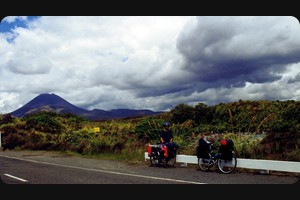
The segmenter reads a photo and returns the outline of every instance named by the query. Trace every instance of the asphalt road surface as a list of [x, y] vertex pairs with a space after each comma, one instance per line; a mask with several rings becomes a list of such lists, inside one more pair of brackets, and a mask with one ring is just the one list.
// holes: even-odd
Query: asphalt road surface
[[38, 151], [7, 151], [0, 151], [0, 181], [4, 184], [299, 184], [299, 175], [277, 174], [264, 175], [253, 173], [236, 172], [232, 174], [222, 174], [213, 170], [209, 172], [203, 172], [192, 166], [184, 167], [178, 163], [175, 168], [150, 167], [147, 161], [139, 163], [131, 163], [109, 160], [95, 159], [72, 156], [58, 152]]

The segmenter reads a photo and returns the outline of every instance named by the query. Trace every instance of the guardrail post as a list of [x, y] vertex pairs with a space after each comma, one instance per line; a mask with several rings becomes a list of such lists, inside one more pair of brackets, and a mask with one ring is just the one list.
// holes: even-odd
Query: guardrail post
[[179, 166], [183, 167], [187, 167], [188, 165], [187, 164], [189, 163], [181, 163], [181, 165]]

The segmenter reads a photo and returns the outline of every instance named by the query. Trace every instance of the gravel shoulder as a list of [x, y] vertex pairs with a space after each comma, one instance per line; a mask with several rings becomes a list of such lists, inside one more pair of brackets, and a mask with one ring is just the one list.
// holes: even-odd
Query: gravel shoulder
[[22, 150], [18, 151], [14, 150], [8, 150], [4, 151], [0, 151], [0, 155], [10, 157], [14, 157], [19, 159], [23, 159], [37, 161], [42, 162], [59, 164], [64, 165], [79, 166], [79, 167], [96, 169], [124, 171], [128, 172], [133, 166], [140, 167], [146, 166], [147, 164], [143, 162], [131, 162], [112, 160], [92, 158], [88, 158], [80, 156], [72, 155], [65, 152], [48, 151], [32, 150]]

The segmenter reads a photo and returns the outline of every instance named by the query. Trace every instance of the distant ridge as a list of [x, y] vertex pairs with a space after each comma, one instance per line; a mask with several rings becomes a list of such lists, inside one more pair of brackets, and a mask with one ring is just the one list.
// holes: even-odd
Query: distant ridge
[[27, 115], [43, 111], [47, 111], [59, 113], [71, 113], [85, 118], [92, 121], [101, 120], [106, 120], [120, 118], [134, 117], [143, 116], [148, 116], [158, 114], [163, 112], [156, 112], [149, 110], [143, 110], [121, 109], [115, 109], [108, 111], [102, 110], [100, 109], [88, 110], [77, 107], [55, 94], [44, 93], [39, 95], [20, 108], [10, 113], [13, 117], [24, 117]]

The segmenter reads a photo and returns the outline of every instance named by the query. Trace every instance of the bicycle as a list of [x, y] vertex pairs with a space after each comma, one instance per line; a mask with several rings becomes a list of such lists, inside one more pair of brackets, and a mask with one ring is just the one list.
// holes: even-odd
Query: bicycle
[[159, 144], [153, 145], [149, 144], [147, 148], [148, 155], [150, 162], [150, 166], [154, 166], [158, 167], [162, 166], [166, 168], [169, 167], [175, 167], [176, 161], [177, 151], [175, 148], [173, 149], [168, 148], [166, 145], [162, 146], [158, 143]]
[[198, 166], [200, 170], [205, 171], [209, 171], [210, 168], [214, 166], [218, 169], [218, 171], [224, 174], [229, 174], [234, 172], [236, 168], [237, 164], [237, 158], [235, 153], [234, 150], [231, 150], [226, 153], [224, 152], [220, 152], [219, 148], [217, 148], [212, 144], [210, 142], [209, 146], [210, 144], [209, 150], [201, 155], [198, 159]]

